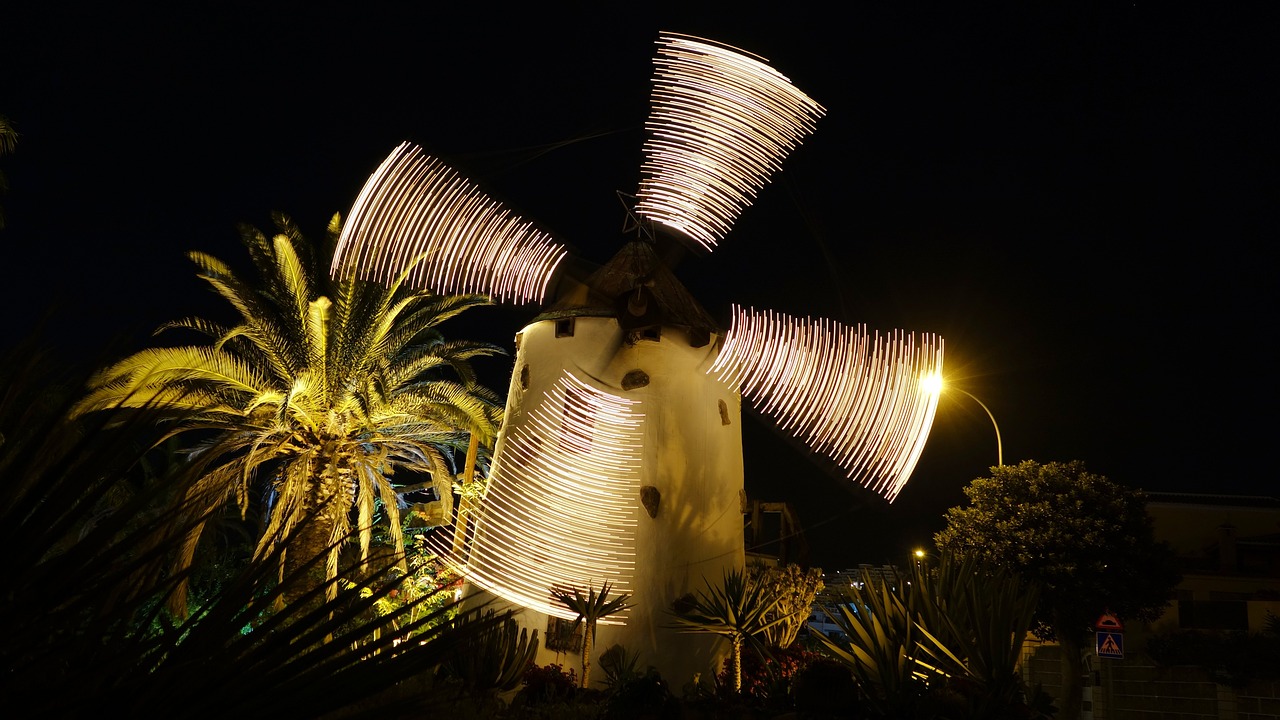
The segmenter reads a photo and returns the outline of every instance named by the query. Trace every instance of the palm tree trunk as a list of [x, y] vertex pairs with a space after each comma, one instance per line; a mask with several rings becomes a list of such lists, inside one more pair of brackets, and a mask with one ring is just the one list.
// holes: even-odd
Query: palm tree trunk
[[583, 674], [581, 687], [586, 690], [589, 686], [589, 679], [591, 663], [590, 658], [592, 645], [594, 638], [594, 625], [587, 624], [584, 631], [582, 655], [582, 662]]
[[[468, 493], [465, 492], [461, 495], [457, 510], [452, 552], [455, 560], [460, 560], [465, 543], [465, 539], [471, 508], [471, 504]], [[475, 467], [479, 441], [478, 434], [471, 432], [464, 471], [463, 488], [468, 490], [474, 480]]]
[[[347, 473], [333, 466], [326, 457], [311, 480], [309, 491], [311, 496], [306, 507], [308, 517], [285, 539], [288, 543], [285, 555], [284, 580], [286, 584], [283, 597], [286, 604], [293, 604], [308, 592], [322, 585], [329, 577], [329, 554], [334, 541], [334, 532], [342, 519], [341, 514], [350, 508]], [[316, 557], [320, 559], [308, 566]]]

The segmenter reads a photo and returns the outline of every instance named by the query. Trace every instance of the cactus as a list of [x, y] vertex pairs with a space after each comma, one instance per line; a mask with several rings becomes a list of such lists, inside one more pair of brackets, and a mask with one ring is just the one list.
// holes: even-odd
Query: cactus
[[[519, 685], [524, 673], [532, 664], [539, 646], [537, 629], [530, 635], [527, 629], [520, 629], [514, 618], [508, 617], [504, 622], [492, 625], [486, 632], [477, 635], [460, 648], [453, 658], [442, 667], [441, 672], [448, 676], [457, 678], [470, 690], [475, 692], [512, 690]], [[490, 611], [485, 614], [486, 619], [491, 618], [495, 612]]]

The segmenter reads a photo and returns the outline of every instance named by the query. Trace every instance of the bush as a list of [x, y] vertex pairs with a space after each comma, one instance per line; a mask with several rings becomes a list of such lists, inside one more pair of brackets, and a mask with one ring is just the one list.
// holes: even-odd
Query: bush
[[541, 704], [561, 702], [572, 699], [578, 688], [578, 682], [575, 671], [571, 668], [566, 674], [561, 665], [553, 663], [545, 666], [532, 665], [525, 673], [522, 681], [523, 687], [519, 694], [524, 702], [530, 704]]
[[1163, 666], [1187, 665], [1202, 667], [1216, 682], [1238, 688], [1243, 687], [1255, 681], [1280, 679], [1280, 638], [1272, 634], [1239, 632], [1223, 633], [1211, 633], [1192, 630], [1183, 630], [1152, 637], [1147, 644], [1147, 652], [1157, 664]]

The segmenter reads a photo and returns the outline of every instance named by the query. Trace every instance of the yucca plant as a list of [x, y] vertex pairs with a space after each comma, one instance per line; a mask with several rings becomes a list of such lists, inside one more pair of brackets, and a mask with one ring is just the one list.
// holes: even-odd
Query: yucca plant
[[969, 716], [975, 718], [997, 717], [1015, 702], [1024, 688], [1018, 669], [1022, 647], [1030, 629], [1041, 591], [1037, 585], [1009, 572], [989, 566], [974, 558], [957, 558], [944, 551], [935, 567], [926, 572], [917, 568], [915, 585], [927, 597], [919, 605], [918, 628], [925, 638], [920, 647], [936, 666], [946, 669], [947, 674], [966, 677], [980, 689], [969, 696]]
[[553, 588], [551, 592], [552, 598], [577, 615], [576, 619], [568, 632], [572, 635], [581, 625], [584, 629], [582, 647], [582, 673], [581, 688], [588, 688], [591, 665], [591, 650], [598, 621], [633, 607], [629, 602], [630, 595], [623, 594], [610, 598], [611, 584], [606, 581], [598, 593], [594, 588], [588, 587], [585, 596], [579, 588]]
[[762, 652], [762, 643], [757, 637], [786, 620], [776, 612], [779, 599], [760, 578], [749, 576], [739, 568], [726, 569], [722, 582], [717, 586], [704, 579], [706, 589], [680, 601], [673, 613], [674, 626], [686, 632], [715, 634], [729, 639], [733, 692], [742, 692], [742, 649], [744, 644], [753, 644]]

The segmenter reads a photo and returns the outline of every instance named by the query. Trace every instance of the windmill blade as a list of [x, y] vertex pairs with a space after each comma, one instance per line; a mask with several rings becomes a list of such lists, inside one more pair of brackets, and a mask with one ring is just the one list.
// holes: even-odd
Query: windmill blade
[[[635, 401], [608, 393], [566, 372], [530, 413], [531, 421], [500, 441], [467, 560], [451, 558], [457, 570], [473, 583], [512, 603], [572, 621], [577, 615], [551, 599], [550, 589], [600, 587], [607, 581], [620, 593], [629, 592], [635, 570], [635, 546], [644, 419]], [[625, 624], [626, 612], [599, 621], [603, 624]], [[436, 552], [446, 557], [450, 554], [441, 546]]]
[[488, 295], [499, 301], [519, 304], [544, 302], [554, 270], [567, 255], [565, 248], [482, 192], [443, 163], [409, 143], [403, 143], [391, 153], [365, 183], [347, 218], [330, 268], [333, 276], [353, 271], [363, 278], [389, 284], [407, 272], [406, 281], [415, 287], [441, 294], [479, 293]]
[[663, 33], [659, 38], [650, 118], [646, 123], [647, 134], [636, 214], [693, 239], [708, 251], [712, 251], [771, 176], [780, 170], [780, 163], [809, 135], [826, 110], [792, 85], [788, 79], [758, 59], [725, 45], [685, 35]]
[[868, 333], [864, 327], [851, 328], [829, 320], [796, 319], [783, 314], [746, 310], [734, 305], [732, 325], [717, 358], [710, 369], [813, 450], [834, 460], [854, 480], [893, 500], [909, 478], [925, 445], [939, 398], [923, 381], [942, 372], [943, 340], [935, 335], [914, 336], [896, 331], [888, 337]]

